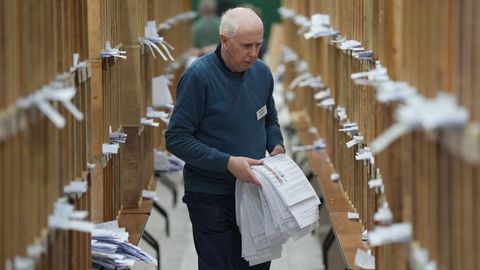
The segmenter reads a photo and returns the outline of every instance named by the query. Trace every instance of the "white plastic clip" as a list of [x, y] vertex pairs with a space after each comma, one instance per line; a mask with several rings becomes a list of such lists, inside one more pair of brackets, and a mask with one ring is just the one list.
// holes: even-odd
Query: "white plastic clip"
[[374, 158], [371, 151], [369, 147], [366, 147], [362, 149], [359, 149], [355, 156], [355, 160], [368, 160], [372, 162], [373, 163]]
[[339, 129], [340, 132], [355, 132], [359, 130], [359, 129], [356, 123], [354, 122], [350, 122], [352, 123], [344, 123], [342, 124], [343, 128]]
[[343, 107], [339, 106], [335, 108], [335, 114], [338, 119], [342, 121], [347, 119], [346, 109]]
[[372, 247], [394, 243], [410, 242], [412, 238], [412, 223], [398, 223], [390, 226], [382, 227], [379, 226], [369, 233], [368, 241], [371, 248]]
[[327, 98], [323, 100], [319, 103], [317, 103], [317, 106], [321, 107], [319, 108], [323, 108], [325, 109], [331, 107], [335, 105], [335, 102], [333, 98]]
[[314, 99], [318, 101], [325, 99], [330, 97], [330, 90], [329, 88], [325, 88], [327, 89], [318, 92], [314, 94]]
[[126, 51], [122, 51], [116, 48], [112, 48], [110, 42], [108, 41], [106, 41], [105, 48], [105, 50], [101, 50], [101, 54], [100, 52], [102, 58], [106, 58], [110, 57], [126, 59], [127, 58], [126, 53]]
[[362, 136], [353, 136], [353, 139], [347, 142], [346, 145], [349, 149], [350, 148], [357, 144], [362, 143], [364, 141], [364, 137]]
[[[148, 21], [145, 27], [144, 32], [145, 38], [139, 38], [139, 41], [147, 46], [155, 59], [155, 54], [153, 49], [158, 52], [165, 61], [169, 60], [174, 61], [174, 59], [171, 54], [169, 50], [174, 50], [173, 46], [166, 42], [164, 38], [159, 36], [156, 27], [156, 23], [153, 19], [152, 21]], [[157, 44], [164, 50], [165, 54], [161, 51]]]
[[339, 47], [340, 49], [345, 51], [346, 50], [364, 50], [363, 46], [362, 48], [360, 42], [355, 40], [345, 40], [341, 42], [340, 41]]
[[42, 90], [44, 94], [45, 98], [55, 101], [59, 101], [74, 117], [78, 121], [83, 121], [84, 115], [70, 100], [75, 96], [76, 92], [76, 88], [72, 86], [73, 87], [59, 87], [61, 88], [46, 87]]
[[17, 107], [21, 109], [27, 109], [34, 105], [58, 128], [62, 129], [65, 126], [66, 122], [65, 118], [49, 103], [45, 93], [43, 89], [37, 91], [31, 95], [24, 98], [17, 99]]
[[323, 14], [313, 14], [311, 17], [311, 22], [309, 31], [304, 34], [304, 38], [306, 39], [322, 37], [331, 36], [336, 34], [336, 32], [331, 28], [330, 23], [330, 19], [329, 15]]
[[392, 142], [404, 134], [417, 129], [424, 129], [429, 131], [441, 128], [460, 127], [465, 125], [468, 120], [468, 113], [466, 109], [456, 105], [456, 101], [455, 97], [449, 94], [439, 93], [435, 99], [426, 99], [420, 96], [414, 96], [406, 100], [406, 104], [400, 104], [395, 113], [396, 123], [391, 126], [372, 142], [371, 147], [374, 154], [381, 152], [385, 148]]
[[382, 206], [380, 207], [374, 215], [374, 221], [379, 222], [383, 224], [389, 224], [391, 223], [393, 219], [393, 215], [391, 211], [387, 202], [383, 202]]

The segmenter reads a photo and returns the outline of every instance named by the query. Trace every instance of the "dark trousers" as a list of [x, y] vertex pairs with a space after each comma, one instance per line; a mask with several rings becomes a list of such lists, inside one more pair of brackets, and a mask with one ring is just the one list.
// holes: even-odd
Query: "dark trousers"
[[236, 222], [235, 211], [235, 194], [227, 195], [219, 195], [186, 191], [182, 201], [187, 204], [193, 230], [194, 242], [198, 258], [198, 262], [199, 270], [245, 270], [249, 269], [256, 270], [267, 270], [271, 267], [269, 262], [249, 267], [248, 262], [241, 257], [241, 236]]

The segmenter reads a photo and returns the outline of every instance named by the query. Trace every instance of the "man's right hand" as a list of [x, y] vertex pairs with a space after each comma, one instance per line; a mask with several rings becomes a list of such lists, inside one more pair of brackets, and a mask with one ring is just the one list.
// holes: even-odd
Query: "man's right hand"
[[261, 187], [261, 183], [251, 169], [251, 165], [259, 165], [263, 164], [263, 160], [258, 160], [245, 157], [241, 157], [231, 156], [229, 159], [227, 167], [228, 171], [234, 175], [238, 180], [248, 183], [251, 183]]

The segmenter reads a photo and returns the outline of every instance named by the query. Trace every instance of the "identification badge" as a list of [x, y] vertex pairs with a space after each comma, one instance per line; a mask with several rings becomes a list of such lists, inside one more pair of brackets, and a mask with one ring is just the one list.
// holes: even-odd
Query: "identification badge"
[[256, 113], [257, 117], [257, 120], [259, 120], [267, 114], [267, 108], [265, 104], [263, 107], [259, 109]]

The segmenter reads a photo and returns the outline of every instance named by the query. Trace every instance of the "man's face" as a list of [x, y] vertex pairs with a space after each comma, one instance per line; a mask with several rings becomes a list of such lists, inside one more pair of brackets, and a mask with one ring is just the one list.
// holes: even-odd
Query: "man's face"
[[229, 68], [234, 72], [242, 72], [246, 70], [257, 60], [259, 51], [263, 41], [263, 27], [258, 24], [248, 23], [244, 25], [240, 25], [235, 36], [231, 37], [221, 36], [223, 46], [225, 50], [225, 59], [224, 60]]

